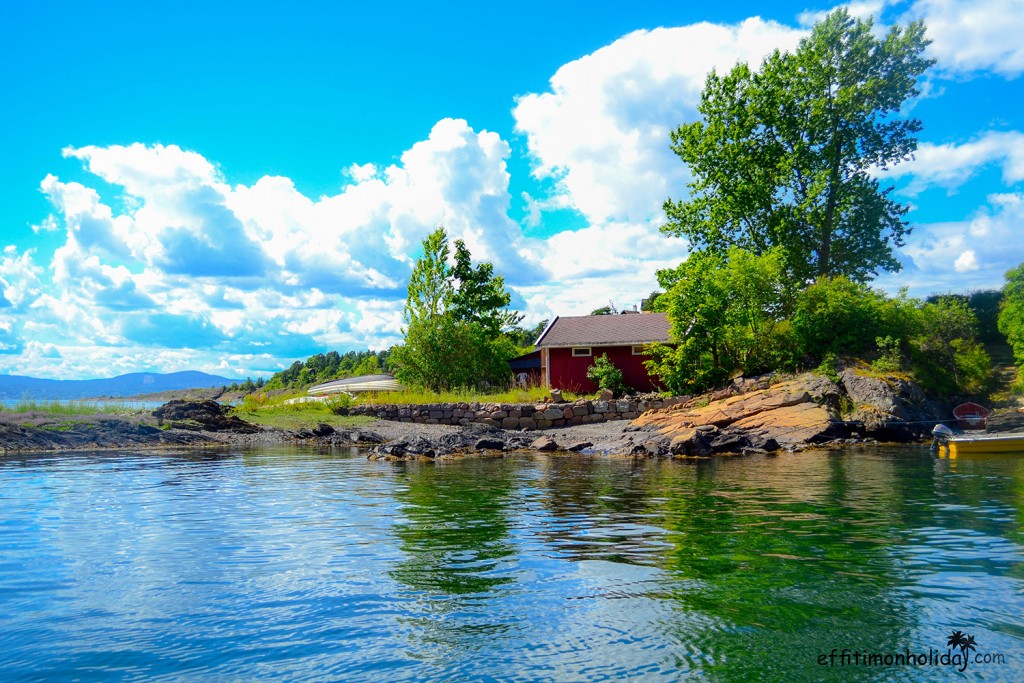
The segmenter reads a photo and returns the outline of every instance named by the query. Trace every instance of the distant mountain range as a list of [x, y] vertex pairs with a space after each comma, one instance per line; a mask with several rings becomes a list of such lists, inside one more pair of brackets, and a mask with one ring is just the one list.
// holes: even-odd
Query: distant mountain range
[[133, 373], [105, 379], [77, 380], [52, 380], [13, 375], [0, 375], [0, 399], [16, 399], [69, 400], [103, 397], [124, 397], [165, 391], [200, 388], [220, 387], [240, 381], [196, 371], [184, 371], [169, 374], [151, 373]]

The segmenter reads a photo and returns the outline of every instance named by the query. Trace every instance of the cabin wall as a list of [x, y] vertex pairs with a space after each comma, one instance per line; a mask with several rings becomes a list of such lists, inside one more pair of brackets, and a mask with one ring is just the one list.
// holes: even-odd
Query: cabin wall
[[592, 393], [598, 390], [597, 385], [586, 377], [586, 373], [597, 357], [606, 354], [611, 362], [623, 372], [625, 385], [639, 392], [648, 392], [656, 390], [654, 383], [642, 362], [650, 359], [649, 355], [633, 355], [631, 346], [623, 346], [591, 347], [592, 357], [573, 357], [571, 348], [550, 348], [548, 365], [550, 372], [549, 387], [580, 393]]

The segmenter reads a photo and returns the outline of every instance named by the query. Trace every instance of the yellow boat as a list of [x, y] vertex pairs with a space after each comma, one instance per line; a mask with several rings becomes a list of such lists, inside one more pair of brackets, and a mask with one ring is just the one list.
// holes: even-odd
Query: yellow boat
[[953, 458], [962, 455], [990, 453], [1017, 453], [1024, 456], [1024, 433], [1006, 433], [997, 434], [970, 436], [955, 436], [947, 439], [949, 457]]

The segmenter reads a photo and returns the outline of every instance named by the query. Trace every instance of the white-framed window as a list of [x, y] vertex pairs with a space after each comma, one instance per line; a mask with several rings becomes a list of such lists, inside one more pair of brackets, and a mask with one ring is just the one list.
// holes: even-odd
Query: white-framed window
[[644, 345], [633, 345], [632, 348], [632, 355], [635, 356], [646, 355], [644, 351]]
[[592, 352], [591, 347], [572, 347], [572, 357], [588, 357], [592, 356]]

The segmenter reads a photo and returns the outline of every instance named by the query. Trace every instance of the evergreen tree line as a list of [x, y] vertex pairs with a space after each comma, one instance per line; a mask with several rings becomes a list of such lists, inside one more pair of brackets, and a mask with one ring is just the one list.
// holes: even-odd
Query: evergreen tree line
[[261, 376], [254, 382], [251, 377], [247, 377], [245, 381], [241, 383], [237, 382], [222, 387], [222, 391], [227, 392], [229, 391], [234, 392], [242, 391], [240, 392], [250, 393], [264, 387], [267, 381]]
[[340, 355], [336, 350], [311, 356], [305, 362], [295, 361], [290, 367], [275, 374], [266, 382], [265, 389], [296, 389], [332, 380], [356, 376], [379, 374], [386, 372], [390, 350], [380, 351], [350, 351]]

